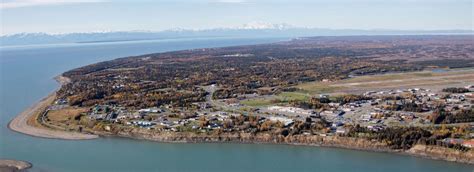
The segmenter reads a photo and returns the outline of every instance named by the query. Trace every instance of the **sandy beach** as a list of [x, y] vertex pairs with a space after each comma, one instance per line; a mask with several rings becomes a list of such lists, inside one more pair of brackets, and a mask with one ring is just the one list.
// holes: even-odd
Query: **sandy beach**
[[0, 171], [5, 172], [9, 172], [24, 171], [32, 167], [32, 164], [28, 162], [16, 160], [2, 159], [0, 159]]
[[[45, 108], [49, 105], [54, 102], [56, 96], [56, 92], [53, 92], [21, 113], [12, 120], [8, 125], [9, 128], [14, 131], [25, 134], [38, 137], [56, 139], [78, 140], [89, 139], [94, 139], [99, 137], [95, 135], [73, 132], [55, 130], [44, 127], [37, 127], [29, 125], [27, 121], [31, 117], [36, 116], [40, 113], [42, 113]], [[64, 77], [60, 76], [55, 78], [59, 83], [64, 84], [69, 82], [69, 78]]]

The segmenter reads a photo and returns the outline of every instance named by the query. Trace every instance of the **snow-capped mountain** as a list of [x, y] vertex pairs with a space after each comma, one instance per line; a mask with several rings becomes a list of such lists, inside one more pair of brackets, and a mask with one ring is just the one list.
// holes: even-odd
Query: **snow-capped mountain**
[[144, 40], [186, 38], [209, 37], [282, 37], [297, 37], [320, 36], [362, 35], [390, 35], [413, 34], [473, 34], [473, 30], [453, 30], [431, 31], [409, 31], [387, 30], [365, 30], [343, 29], [338, 30], [332, 29], [307, 28], [297, 27], [287, 24], [277, 24], [257, 22], [253, 22], [236, 27], [232, 27], [208, 29], [190, 29], [176, 28], [157, 32], [151, 31], [105, 31], [82, 33], [50, 34], [46, 33], [21, 33], [17, 34], [0, 36], [0, 46], [39, 44], [77, 43], [96, 42], [106, 42], [123, 41]]
[[262, 29], [270, 29], [283, 30], [295, 28], [298, 28], [291, 25], [285, 23], [277, 24], [268, 23], [256, 22], [253, 22], [245, 24], [242, 26], [237, 28], [240, 29], [257, 30]]

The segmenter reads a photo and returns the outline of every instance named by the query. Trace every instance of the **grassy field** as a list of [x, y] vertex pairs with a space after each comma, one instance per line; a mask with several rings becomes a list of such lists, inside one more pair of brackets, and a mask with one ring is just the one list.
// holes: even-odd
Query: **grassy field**
[[298, 92], [283, 92], [277, 95], [281, 100], [281, 101], [285, 102], [291, 100], [298, 100], [302, 101], [307, 100], [310, 98], [310, 95], [306, 93]]
[[256, 98], [258, 99], [250, 99], [241, 101], [240, 103], [247, 106], [251, 106], [255, 107], [260, 106], [267, 106], [273, 104], [272, 100], [274, 99]]
[[444, 87], [459, 86], [474, 84], [474, 69], [464, 69], [460, 70], [449, 70], [445, 72], [422, 71], [416, 72], [398, 73], [378, 75], [361, 76], [333, 82], [316, 82], [304, 83], [295, 87], [301, 89], [300, 93], [307, 93], [308, 95], [312, 95], [326, 93], [324, 94], [353, 93], [359, 93], [370, 90], [387, 89], [394, 89], [416, 87], [423, 87], [433, 89], [440, 89]]
[[331, 82], [310, 82], [297, 85], [298, 90], [294, 92], [284, 92], [270, 97], [249, 99], [241, 101], [240, 103], [247, 106], [256, 107], [273, 105], [279, 103], [284, 104], [291, 100], [307, 101], [310, 97], [319, 95], [320, 94], [330, 94], [334, 96], [346, 94], [360, 94], [368, 91], [372, 91], [392, 89], [413, 88], [418, 87], [437, 90], [448, 87], [462, 87], [468, 85], [474, 84], [474, 69], [464, 69], [460, 70], [449, 70], [445, 72], [420, 71], [416, 72], [397, 73], [378, 75], [360, 76], [343, 80]]
[[297, 86], [296, 87], [302, 90], [298, 91], [304, 93], [305, 93], [313, 95], [314, 94], [319, 94], [336, 92], [340, 90], [345, 88], [346, 87], [338, 86], [333, 86], [333, 85], [329, 83], [315, 82], [311, 82], [307, 83], [304, 83]]
[[50, 120], [54, 122], [58, 122], [63, 123], [74, 119], [75, 117], [88, 110], [88, 108], [74, 108], [68, 107], [70, 108], [66, 108], [59, 110], [52, 110], [48, 112], [47, 117]]
[[240, 102], [242, 104], [248, 106], [256, 107], [261, 106], [266, 106], [278, 103], [285, 103], [291, 100], [296, 100], [305, 101], [309, 99], [310, 95], [306, 93], [298, 92], [283, 92], [279, 94], [271, 97], [263, 98], [257, 98], [244, 100]]

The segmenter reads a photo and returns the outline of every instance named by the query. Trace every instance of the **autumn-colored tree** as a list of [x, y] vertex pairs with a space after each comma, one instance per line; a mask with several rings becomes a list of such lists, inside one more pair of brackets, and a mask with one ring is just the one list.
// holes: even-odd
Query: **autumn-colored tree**
[[265, 120], [260, 126], [259, 130], [262, 131], [266, 131], [271, 130], [273, 123], [271, 120]]

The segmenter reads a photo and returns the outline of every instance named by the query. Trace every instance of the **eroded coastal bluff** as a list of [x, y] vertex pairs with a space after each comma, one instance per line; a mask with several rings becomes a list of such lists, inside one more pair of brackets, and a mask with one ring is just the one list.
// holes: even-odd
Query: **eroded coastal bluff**
[[474, 164], [474, 152], [472, 151], [465, 152], [437, 146], [420, 145], [416, 145], [412, 148], [407, 150], [396, 150], [392, 149], [386, 144], [380, 142], [357, 138], [353, 138], [333, 136], [289, 136], [285, 137], [281, 136], [276, 136], [268, 134], [259, 134], [255, 135], [243, 133], [229, 134], [224, 134], [217, 136], [201, 135], [189, 133], [167, 133], [153, 134], [146, 132], [133, 131], [135, 132], [102, 133], [103, 135], [124, 137], [137, 139], [141, 139], [161, 142], [182, 143], [235, 143], [258, 144], [281, 144], [301, 146], [318, 146], [351, 149], [365, 151], [381, 152], [394, 153], [414, 156], [431, 159], [471, 164]]
[[[468, 50], [472, 36], [385, 36], [381, 37], [328, 37], [308, 38], [271, 44], [190, 50], [134, 56], [89, 65], [65, 72], [56, 80], [62, 84], [59, 89], [23, 112], [10, 122], [9, 128], [16, 131], [38, 137], [61, 139], [93, 139], [99, 137], [122, 137], [172, 143], [222, 143], [279, 144], [332, 147], [409, 155], [461, 163], [474, 164], [474, 136], [473, 132], [474, 116], [474, 55]], [[455, 58], [448, 56], [441, 58], [432, 58], [440, 52], [459, 54]], [[408, 49], [414, 58], [406, 58]]]

